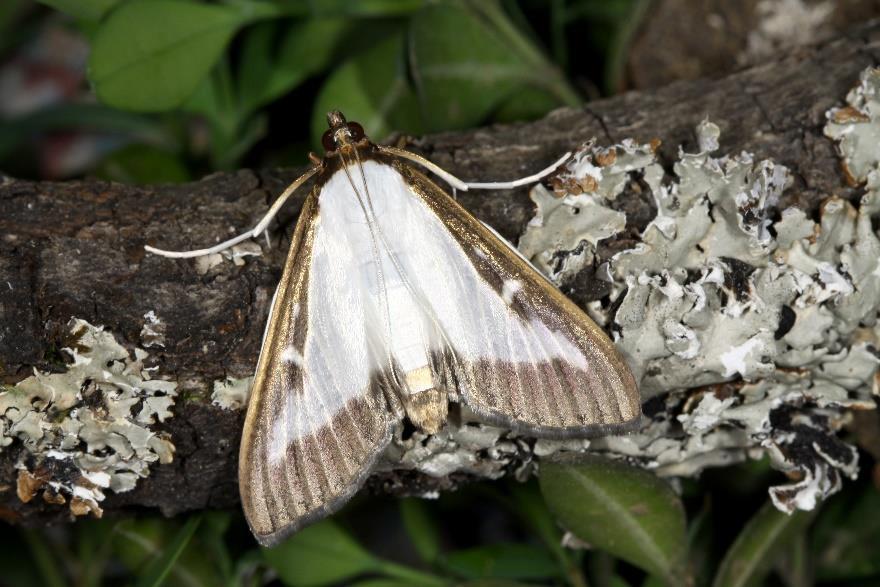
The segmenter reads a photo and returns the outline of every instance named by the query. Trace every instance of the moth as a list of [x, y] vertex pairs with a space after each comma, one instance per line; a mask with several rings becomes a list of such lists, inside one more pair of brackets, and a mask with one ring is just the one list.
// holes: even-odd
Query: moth
[[251, 393], [240, 449], [239, 486], [245, 516], [256, 539], [266, 547], [339, 509], [360, 488], [404, 419], [429, 435], [440, 431], [447, 419], [450, 402], [464, 403], [483, 420], [530, 436], [552, 438], [585, 437], [631, 430], [641, 417], [638, 387], [621, 354], [602, 330], [488, 226], [481, 223], [414, 165], [422, 166], [457, 189], [512, 187], [539, 179], [542, 174], [509, 183], [465, 183], [414, 153], [371, 143], [360, 124], [347, 121], [340, 112], [330, 112], [323, 140], [324, 158], [312, 157], [313, 167], [287, 188], [253, 230], [206, 250], [180, 252], [146, 249], [170, 257], [191, 257], [216, 252], [264, 232], [275, 213], [295, 190], [312, 178], [315, 183], [302, 208], [271, 309]]

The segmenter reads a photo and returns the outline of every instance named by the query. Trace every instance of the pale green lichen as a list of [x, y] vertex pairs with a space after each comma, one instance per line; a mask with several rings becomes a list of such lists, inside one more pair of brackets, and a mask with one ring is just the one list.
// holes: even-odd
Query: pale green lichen
[[168, 463], [173, 459], [174, 447], [167, 436], [153, 429], [154, 424], [170, 419], [176, 392], [176, 383], [157, 379], [142, 363], [149, 355], [139, 348], [130, 353], [102, 328], [79, 319], [72, 319], [69, 325], [73, 344], [62, 350], [70, 361], [60, 373], [46, 373], [39, 371], [10, 388], [0, 390], [0, 446], [10, 447], [17, 440], [24, 448], [19, 459], [19, 496], [27, 501], [40, 491], [48, 502], [59, 503], [68, 502], [75, 515], [91, 511], [100, 516], [104, 491], [124, 492], [134, 488], [139, 478], [148, 476], [151, 463]]
[[246, 406], [250, 391], [251, 386], [254, 378], [252, 376], [243, 378], [228, 378], [221, 380], [214, 381], [211, 399], [213, 404], [224, 409], [231, 410], [241, 409]]
[[876, 169], [878, 159], [880, 159], [880, 126], [877, 122], [880, 110], [880, 69], [870, 68], [862, 72], [859, 84], [850, 91], [846, 97], [847, 105], [842, 107], [832, 109], [827, 113], [828, 121], [824, 129], [825, 135], [837, 141], [839, 152], [843, 160], [844, 167], [852, 183], [857, 184], [868, 181], [868, 174]]
[[[631, 141], [625, 141], [618, 145], [607, 148], [597, 148], [592, 141], [586, 144], [554, 179], [554, 194], [539, 185], [530, 192], [538, 212], [529, 223], [518, 245], [519, 250], [537, 268], [558, 285], [566, 281], [593, 262], [598, 243], [623, 231], [627, 221], [623, 213], [608, 207], [622, 192], [629, 182], [632, 170], [648, 167], [654, 160], [654, 147], [650, 145], [638, 145]], [[663, 170], [656, 166], [661, 178]]]
[[[706, 120], [697, 127], [699, 153], [680, 153], [669, 178], [655, 159], [653, 145], [636, 145], [629, 141], [602, 150], [588, 143], [554, 182], [554, 195], [539, 186], [531, 192], [538, 211], [519, 244], [524, 254], [559, 285], [586, 265], [596, 263], [596, 243], [621, 231], [626, 221], [614, 205], [621, 193], [649, 186], [657, 212], [635, 245], [614, 255], [596, 274], [611, 283], [610, 299], [589, 306], [592, 317], [611, 328], [618, 348], [625, 354], [640, 384], [643, 400], [660, 401], [637, 434], [570, 443], [547, 441], [526, 445], [515, 434], [494, 434], [473, 446], [458, 439], [462, 428], [453, 426], [423, 445], [419, 433], [406, 442], [402, 462], [430, 474], [465, 472], [487, 475], [485, 459], [473, 459], [473, 450], [497, 448], [489, 476], [518, 459], [521, 471], [529, 470], [531, 455], [545, 456], [561, 450], [594, 450], [634, 459], [666, 476], [692, 476], [707, 468], [766, 456], [774, 467], [800, 477], [798, 481], [769, 490], [773, 501], [781, 510], [812, 509], [818, 500], [840, 489], [841, 478], [857, 475], [857, 452], [835, 436], [854, 409], [872, 409], [877, 391], [880, 294], [880, 240], [872, 226], [880, 210], [880, 173], [877, 169], [880, 126], [874, 119], [877, 72], [870, 70], [849, 99], [869, 120], [849, 120], [850, 124], [872, 126], [855, 130], [839, 129], [841, 117], [833, 114], [826, 133], [841, 139], [847, 166], [867, 183], [859, 207], [831, 196], [821, 206], [818, 224], [796, 207], [773, 213], [791, 181], [789, 170], [771, 160], [758, 161], [748, 153], [717, 157], [719, 127]], [[478, 420], [463, 409], [463, 423]]]

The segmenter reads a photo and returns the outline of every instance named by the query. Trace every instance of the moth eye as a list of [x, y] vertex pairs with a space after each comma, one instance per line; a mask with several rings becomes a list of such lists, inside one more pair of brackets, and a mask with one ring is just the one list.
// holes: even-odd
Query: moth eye
[[365, 133], [363, 127], [359, 123], [355, 122], [348, 122], [348, 129], [351, 134], [353, 141], [357, 142], [361, 140], [365, 137]]
[[323, 133], [321, 141], [322, 145], [326, 152], [330, 152], [335, 150], [336, 148], [335, 140], [333, 134], [332, 129], [329, 129]]

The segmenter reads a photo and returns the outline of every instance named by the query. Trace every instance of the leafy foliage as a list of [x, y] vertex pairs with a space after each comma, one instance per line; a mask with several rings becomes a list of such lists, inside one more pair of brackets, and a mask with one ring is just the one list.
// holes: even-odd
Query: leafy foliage
[[678, 585], [687, 583], [684, 567], [686, 542], [684, 509], [681, 501], [668, 484], [645, 470], [600, 457], [588, 457], [571, 463], [548, 462], [542, 464], [540, 476], [541, 488], [548, 505], [562, 524], [579, 538], [594, 546], [621, 558], [664, 580], [668, 585]]
[[[259, 549], [251, 539], [240, 513], [208, 512], [179, 520], [142, 519], [81, 521], [75, 525], [44, 531], [18, 529], [1, 537], [0, 560], [5, 566], [5, 578], [17, 585], [98, 585], [105, 584], [239, 586], [273, 583], [294, 587], [344, 585], [367, 587], [435, 586], [452, 585], [512, 587], [551, 585], [626, 587], [657, 587], [668, 584], [713, 587], [769, 585], [806, 585], [873, 584], [880, 579], [880, 525], [873, 514], [880, 496], [867, 479], [832, 499], [819, 514], [803, 512], [788, 517], [765, 500], [750, 519], [740, 520], [744, 507], [697, 508], [686, 524], [682, 509], [692, 510], [663, 481], [636, 467], [587, 458], [583, 463], [541, 464], [541, 482], [475, 485], [430, 503], [412, 498], [396, 502], [390, 499], [355, 500], [341, 514], [304, 529], [273, 549]], [[664, 565], [636, 551], [655, 548], [664, 553], [662, 560], [675, 561], [680, 552], [685, 566]], [[729, 538], [719, 529], [730, 525]]]
[[[488, 122], [533, 119], [560, 105], [576, 105], [586, 97], [569, 80], [584, 73], [567, 63], [597, 71], [617, 57], [608, 53], [631, 26], [629, 19], [638, 0], [536, 2], [532, 0], [339, 0], [316, 2], [297, 0], [43, 0], [45, 4], [68, 15], [91, 44], [87, 78], [100, 102], [84, 120], [70, 114], [68, 105], [50, 106], [0, 126], [0, 167], [25, 176], [28, 168], [16, 168], [21, 146], [46, 133], [72, 129], [114, 135], [120, 145], [137, 144], [149, 147], [155, 170], [163, 179], [184, 179], [212, 170], [303, 160], [307, 147], [319, 149], [328, 109], [340, 109], [362, 123], [372, 138], [381, 140], [394, 131], [411, 134], [468, 127]], [[576, 62], [567, 54], [565, 39], [579, 37], [593, 25], [602, 38], [596, 53]], [[96, 161], [93, 167], [112, 179], [146, 181], [126, 167]], [[540, 41], [534, 23], [538, 23], [550, 46]], [[207, 142], [200, 133], [198, 123], [208, 128]], [[155, 169], [162, 160], [171, 170]], [[131, 127], [145, 121], [146, 129]]]

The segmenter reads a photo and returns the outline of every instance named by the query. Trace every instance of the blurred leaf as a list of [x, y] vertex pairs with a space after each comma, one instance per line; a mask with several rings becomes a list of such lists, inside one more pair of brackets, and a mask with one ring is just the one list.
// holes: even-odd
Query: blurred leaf
[[[146, 570], [158, 565], [157, 561], [167, 556], [168, 550], [181, 535], [182, 530], [189, 524], [191, 519], [182, 524], [174, 520], [150, 518], [124, 520], [117, 524], [112, 546], [117, 557], [123, 565], [138, 577], [144, 577]], [[196, 540], [191, 540], [186, 548], [179, 554], [176, 564], [170, 567], [169, 583], [177, 585], [185, 584], [191, 587], [205, 586], [212, 587], [221, 581], [216, 572], [216, 563]]]
[[203, 115], [211, 130], [209, 144], [212, 166], [216, 169], [230, 169], [236, 167], [239, 161], [255, 143], [265, 136], [267, 129], [267, 115], [263, 112], [250, 116], [239, 108], [227, 59], [223, 58], [218, 65], [196, 90], [183, 106], [185, 110]]
[[76, 562], [78, 569], [77, 583], [78, 587], [96, 587], [102, 584], [102, 580], [109, 560], [117, 521], [103, 520], [80, 520], [76, 525], [75, 541], [76, 545]]
[[41, 580], [41, 584], [47, 587], [65, 587], [66, 583], [61, 572], [61, 566], [58, 560], [53, 554], [54, 549], [50, 548], [46, 536], [41, 533], [31, 529], [23, 529], [21, 530], [30, 551], [32, 560], [39, 573]]
[[605, 91], [611, 94], [622, 92], [624, 88], [625, 75], [631, 40], [641, 25], [652, 4], [651, 0], [630, 0], [622, 4], [626, 7], [612, 25], [613, 35], [608, 47], [605, 68]]
[[95, 170], [94, 175], [103, 179], [120, 182], [132, 185], [162, 183], [181, 183], [191, 179], [188, 170], [181, 160], [174, 154], [148, 145], [138, 144], [132, 144], [116, 151], [103, 159], [99, 167]]
[[158, 126], [156, 122], [142, 115], [118, 111], [99, 104], [82, 104], [70, 103], [46, 108], [27, 115], [0, 123], [0, 162], [18, 149], [23, 143], [32, 140], [38, 133], [60, 130], [78, 130], [116, 133], [131, 137], [132, 139], [158, 145], [169, 145], [170, 139]]
[[544, 549], [526, 544], [514, 543], [495, 544], [451, 552], [446, 556], [445, 567], [460, 576], [471, 579], [482, 578], [515, 579], [530, 580], [556, 578], [561, 574], [553, 557]]
[[581, 539], [662, 578], [669, 584], [683, 584], [686, 580], [685, 558], [686, 552], [685, 517], [681, 501], [667, 483], [645, 470], [604, 458], [592, 456], [574, 462], [541, 462], [539, 478], [541, 489], [549, 507], [561, 524]]
[[112, 8], [122, 0], [38, 0], [38, 1], [55, 9], [70, 15], [78, 19], [96, 21], [100, 19]]
[[425, 563], [432, 563], [436, 560], [440, 550], [438, 529], [423, 500], [416, 498], [408, 498], [399, 501], [401, 516], [409, 537], [420, 557]]
[[21, 41], [17, 38], [16, 32], [21, 30], [19, 24], [31, 6], [30, 0], [6, 0], [0, 4], [0, 51], [4, 51], [8, 47], [12, 47]]
[[279, 26], [275, 23], [260, 24], [248, 31], [243, 43], [237, 83], [240, 107], [245, 112], [252, 112], [286, 93], [310, 76], [326, 68], [338, 51], [339, 45], [354, 34], [354, 21], [345, 19], [313, 18], [290, 25], [283, 25], [284, 35], [276, 52], [275, 43]]
[[790, 515], [780, 512], [768, 500], [763, 507], [749, 520], [741, 531], [723, 559], [713, 582], [714, 587], [750, 587], [760, 585], [773, 564], [791, 543], [792, 539], [799, 533], [805, 531], [813, 516], [811, 512], [798, 511]]
[[512, 122], [538, 119], [560, 105], [559, 100], [548, 92], [539, 88], [525, 87], [499, 104], [497, 109], [491, 114], [494, 122]]
[[317, 17], [364, 17], [395, 16], [409, 14], [424, 5], [426, 0], [322, 0], [318, 2], [314, 0], [275, 0], [275, 4], [282, 7], [287, 14]]
[[163, 550], [162, 554], [151, 562], [140, 574], [137, 583], [137, 587], [157, 587], [163, 583], [183, 551], [189, 543], [202, 521], [201, 515], [193, 515], [188, 518], [186, 522], [178, 531], [174, 538]]
[[556, 521], [543, 498], [536, 482], [531, 481], [527, 483], [515, 482], [511, 484], [512, 508], [515, 513], [526, 522], [532, 531], [540, 538], [544, 545], [556, 559], [561, 574], [566, 575], [570, 583], [577, 585], [585, 583], [583, 572], [580, 562], [582, 553], [564, 548], [561, 543], [562, 533]]
[[316, 586], [337, 583], [365, 573], [380, 571], [381, 562], [362, 547], [346, 532], [330, 519], [325, 520], [302, 530], [278, 546], [263, 550], [264, 559], [278, 574], [283, 584], [291, 586]]
[[489, 578], [485, 578], [459, 583], [455, 583], [456, 587], [534, 587], [535, 583], [525, 583], [512, 580]]
[[524, 34], [515, 28], [496, 1], [485, 0], [480, 2], [441, 3], [428, 6], [413, 17], [410, 28], [410, 64], [423, 111], [431, 129], [447, 129], [464, 128], [482, 123], [493, 110], [527, 87], [539, 87], [555, 96], [555, 105], [578, 100], [554, 67]]
[[664, 585], [663, 580], [653, 575], [648, 575], [645, 579], [641, 586], [642, 587], [663, 587]]
[[526, 83], [530, 76], [530, 66], [506, 45], [500, 35], [471, 11], [457, 5], [446, 3], [430, 5], [413, 17], [410, 28], [410, 55], [414, 80], [426, 119], [433, 130], [464, 128], [482, 123], [489, 113]]
[[3, 570], [3, 580], [7, 581], [9, 585], [39, 585], [48, 583], [42, 579], [37, 563], [27, 544], [27, 538], [23, 533], [30, 530], [20, 529], [14, 530], [8, 526], [3, 534], [2, 548], [0, 548], [0, 566]]
[[94, 41], [89, 62], [89, 74], [99, 98], [106, 103], [122, 109], [150, 112], [170, 110], [182, 104], [194, 91], [220, 57], [229, 41], [240, 26], [259, 16], [267, 15], [262, 11], [255, 12], [256, 7], [271, 6], [263, 4], [245, 4], [253, 10], [236, 9], [228, 6], [200, 4], [179, 0], [133, 0], [123, 4], [113, 11], [99, 29]]
[[225, 582], [232, 584], [234, 562], [226, 546], [224, 539], [232, 521], [232, 514], [228, 511], [210, 511], [202, 514], [203, 522], [198, 533], [198, 540], [205, 548], [209, 556], [214, 562]]
[[714, 567], [718, 563], [712, 556], [715, 541], [714, 527], [708, 498], [703, 507], [693, 519], [688, 528], [688, 556], [690, 568], [697, 585], [710, 585]]
[[394, 129], [416, 134], [422, 131], [422, 123], [417, 100], [408, 82], [403, 61], [402, 35], [397, 34], [383, 41], [346, 62], [332, 73], [320, 91], [313, 110], [312, 131], [313, 141], [316, 147], [320, 146], [320, 137], [326, 129], [326, 112], [336, 109], [342, 110], [348, 119], [361, 123], [372, 140], [380, 141]]
[[371, 578], [349, 584], [353, 587], [410, 587], [414, 584], [407, 580], [379, 578]]
[[814, 526], [812, 545], [812, 559], [818, 580], [832, 582], [850, 581], [880, 574], [880, 492], [870, 484], [866, 484], [856, 495], [852, 487], [831, 499], [823, 509]]

